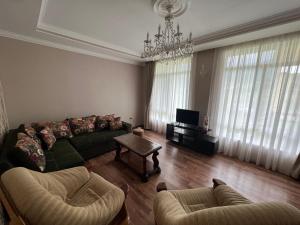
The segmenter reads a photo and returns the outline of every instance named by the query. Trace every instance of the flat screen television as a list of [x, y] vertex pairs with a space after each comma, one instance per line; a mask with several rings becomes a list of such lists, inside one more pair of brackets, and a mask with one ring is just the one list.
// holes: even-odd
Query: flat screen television
[[199, 113], [200, 112], [196, 111], [181, 109], [177, 109], [176, 116], [176, 122], [188, 124], [194, 125], [198, 126], [199, 120]]

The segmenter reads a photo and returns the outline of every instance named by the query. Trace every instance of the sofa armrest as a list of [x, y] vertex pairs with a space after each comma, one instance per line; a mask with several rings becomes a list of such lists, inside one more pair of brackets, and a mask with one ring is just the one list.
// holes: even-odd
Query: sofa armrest
[[122, 121], [122, 126], [124, 127], [121, 127], [129, 133], [133, 132], [132, 131], [132, 125], [129, 123]]
[[1, 160], [0, 163], [0, 175], [1, 175], [6, 171], [14, 167], [14, 165], [7, 160]]

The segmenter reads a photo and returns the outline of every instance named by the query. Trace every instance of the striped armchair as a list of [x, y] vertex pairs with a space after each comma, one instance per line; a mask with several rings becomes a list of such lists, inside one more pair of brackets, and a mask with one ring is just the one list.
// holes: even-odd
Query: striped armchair
[[168, 191], [165, 185], [161, 184], [157, 188], [159, 192], [154, 201], [154, 210], [155, 220], [157, 225], [300, 225], [300, 211], [296, 208], [287, 204], [275, 202], [253, 203], [235, 191], [220, 180], [214, 180], [214, 188], [201, 188], [185, 190], [180, 190]]
[[72, 225], [95, 225], [128, 224], [127, 214], [124, 202], [125, 200], [125, 195], [123, 191], [96, 174], [88, 172], [85, 167], [77, 167], [60, 171], [48, 173], [42, 173], [25, 169], [27, 168], [18, 167], [5, 172], [1, 177], [1, 200], [7, 211], [11, 220], [16, 222], [10, 224], [53, 225]]

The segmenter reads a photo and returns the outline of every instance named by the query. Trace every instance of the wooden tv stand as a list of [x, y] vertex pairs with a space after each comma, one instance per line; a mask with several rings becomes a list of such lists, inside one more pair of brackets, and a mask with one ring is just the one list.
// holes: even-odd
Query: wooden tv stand
[[199, 152], [211, 155], [215, 153], [217, 151], [218, 147], [218, 139], [207, 134], [207, 133], [212, 130], [209, 129], [207, 130], [203, 128], [198, 126], [180, 123], [175, 122], [177, 123], [171, 123], [167, 124], [166, 137], [166, 138], [174, 143], [193, 149]]

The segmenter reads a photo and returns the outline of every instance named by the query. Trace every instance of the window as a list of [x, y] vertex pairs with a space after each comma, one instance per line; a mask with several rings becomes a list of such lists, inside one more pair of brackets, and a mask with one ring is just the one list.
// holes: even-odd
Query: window
[[165, 132], [165, 127], [166, 123], [175, 121], [177, 108], [189, 108], [189, 91], [191, 76], [191, 67], [192, 57], [187, 57], [185, 58], [181, 58], [174, 60], [176, 61], [170, 60], [166, 62], [156, 62], [152, 93], [150, 105], [150, 124], [153, 130], [160, 132]]
[[211, 117], [215, 134], [220, 138], [220, 144], [222, 151], [229, 155], [236, 156], [243, 160], [250, 161], [254, 161], [258, 164], [263, 164], [268, 168], [278, 169], [279, 164], [292, 164], [291, 162], [295, 161], [300, 151], [300, 144], [299, 140], [300, 134], [300, 34], [292, 35], [253, 42], [222, 49], [219, 53], [218, 58], [216, 78], [213, 85]]

